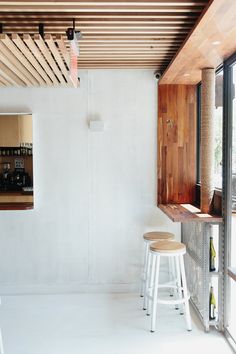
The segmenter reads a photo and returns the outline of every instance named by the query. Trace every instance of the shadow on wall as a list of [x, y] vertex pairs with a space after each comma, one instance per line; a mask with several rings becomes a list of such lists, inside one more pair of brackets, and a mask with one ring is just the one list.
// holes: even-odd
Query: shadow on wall
[[180, 240], [181, 236], [181, 227], [180, 229], [181, 224], [177, 222], [173, 222], [156, 206], [153, 207], [151, 211], [150, 209], [146, 220], [146, 228], [143, 232], [154, 231], [162, 231], [173, 232], [178, 240]]

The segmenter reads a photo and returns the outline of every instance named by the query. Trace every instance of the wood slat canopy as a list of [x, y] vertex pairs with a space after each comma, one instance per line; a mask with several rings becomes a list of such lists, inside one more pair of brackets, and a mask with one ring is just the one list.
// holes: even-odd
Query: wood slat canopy
[[[191, 30], [204, 9], [212, 1], [202, 0], [187, 0], [183, 1], [175, 0], [156, 1], [152, 0], [115, 0], [93, 0], [79, 1], [75, 0], [65, 1], [60, 0], [54, 1], [43, 0], [39, 1], [10, 1], [0, 1], [0, 22], [3, 28], [3, 33], [8, 35], [17, 34], [23, 41], [20, 45], [26, 54], [27, 50], [33, 51], [33, 44], [25, 42], [23, 38], [27, 34], [32, 36], [38, 33], [39, 22], [44, 24], [45, 34], [52, 36], [44, 42], [47, 49], [43, 48], [43, 44], [39, 41], [34, 44], [40, 46], [40, 52], [45, 54], [44, 58], [56, 77], [60, 76], [56, 67], [52, 68], [50, 63], [45, 55], [47, 50], [52, 54], [58, 68], [66, 81], [70, 81], [62, 65], [68, 64], [69, 59], [65, 49], [69, 50], [69, 44], [65, 34], [68, 27], [72, 27], [72, 21], [75, 20], [76, 29], [81, 31], [83, 36], [79, 42], [80, 54], [78, 61], [78, 68], [151, 68], [162, 71], [165, 69]], [[44, 81], [49, 79], [54, 84], [44, 63], [43, 67], [48, 79], [41, 77]], [[30, 76], [34, 70], [39, 70], [32, 64]], [[53, 53], [57, 49], [60, 53], [60, 57]], [[17, 45], [17, 40], [13, 39], [14, 45]], [[0, 77], [1, 85], [5, 84]], [[64, 44], [64, 53], [62, 46], [62, 40]], [[60, 77], [61, 85], [64, 81]], [[27, 48], [23, 47], [26, 43]]]
[[[20, 36], [16, 34], [9, 35], [1, 33], [0, 36], [0, 82], [1, 86], [54, 86], [77, 87], [78, 83], [77, 77], [75, 82], [72, 80], [69, 65], [64, 60], [64, 58], [51, 35], [46, 35], [44, 39], [38, 34], [33, 35], [27, 34]], [[57, 39], [65, 46], [65, 44], [62, 37]]]

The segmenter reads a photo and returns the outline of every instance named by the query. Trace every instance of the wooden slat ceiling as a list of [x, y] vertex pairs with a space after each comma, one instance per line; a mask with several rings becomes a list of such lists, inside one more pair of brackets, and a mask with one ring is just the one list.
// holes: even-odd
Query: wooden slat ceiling
[[[79, 42], [80, 52], [78, 63], [78, 68], [151, 68], [162, 71], [165, 69], [191, 30], [204, 9], [212, 1], [202, 0], [187, 0], [183, 1], [173, 0], [158, 1], [150, 0], [146, 1], [142, 0], [118, 0], [114, 1], [110, 0], [62, 1], [63, 0], [51, 1], [42, 0], [38, 1], [9, 1], [0, 1], [0, 22], [3, 26], [3, 32], [9, 35], [15, 33], [21, 37], [25, 34], [33, 35], [38, 33], [38, 23], [43, 23], [45, 27], [45, 33], [52, 35], [55, 42], [58, 35], [62, 35], [66, 48], [70, 48], [65, 34], [66, 29], [72, 26], [72, 20], [75, 19], [76, 29], [81, 31], [83, 36]], [[4, 84], [0, 77], [0, 85]], [[50, 43], [46, 43], [47, 48]], [[66, 58], [62, 56], [65, 62]]]

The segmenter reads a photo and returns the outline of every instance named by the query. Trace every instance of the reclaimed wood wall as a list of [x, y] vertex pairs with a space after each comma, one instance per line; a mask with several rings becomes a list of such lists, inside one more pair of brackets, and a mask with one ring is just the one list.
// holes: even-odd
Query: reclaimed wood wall
[[159, 85], [158, 92], [158, 204], [175, 203], [195, 203], [196, 172], [196, 86], [188, 85]]

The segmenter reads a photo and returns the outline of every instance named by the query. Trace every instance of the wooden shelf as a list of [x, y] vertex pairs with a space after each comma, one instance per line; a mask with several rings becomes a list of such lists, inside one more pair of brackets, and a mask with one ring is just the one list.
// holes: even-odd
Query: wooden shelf
[[222, 222], [222, 217], [217, 215], [207, 214], [201, 213], [200, 209], [190, 204], [159, 204], [158, 207], [174, 222], [180, 222], [184, 223], [189, 222], [218, 222], [218, 223]]

